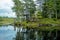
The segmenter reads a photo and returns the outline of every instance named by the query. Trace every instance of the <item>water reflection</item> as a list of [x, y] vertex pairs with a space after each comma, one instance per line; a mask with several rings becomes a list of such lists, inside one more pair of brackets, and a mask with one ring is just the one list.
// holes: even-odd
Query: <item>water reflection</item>
[[44, 31], [46, 30], [42, 31], [37, 29], [32, 29], [31, 27], [31, 29], [20, 27], [13, 26], [9, 25], [5, 26], [0, 26], [0, 40], [59, 40], [60, 38], [60, 31], [58, 30], [48, 31]]
[[[51, 31], [43, 31], [32, 29], [26, 29], [26, 31], [22, 31], [25, 30], [23, 27], [21, 31], [19, 30], [16, 35], [15, 40], [57, 40], [58, 39], [57, 36], [58, 36], [57, 33], [58, 31], [55, 30]], [[20, 27], [20, 29], [21, 29], [21, 28]]]
[[7, 26], [0, 26], [0, 40], [13, 40], [13, 36], [14, 38], [16, 34], [16, 31], [14, 31], [14, 27], [9, 25], [5, 25]]

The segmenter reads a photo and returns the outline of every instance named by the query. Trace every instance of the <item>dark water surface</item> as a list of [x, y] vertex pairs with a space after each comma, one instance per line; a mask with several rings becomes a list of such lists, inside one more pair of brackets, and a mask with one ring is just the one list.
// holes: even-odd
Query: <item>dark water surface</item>
[[60, 40], [60, 31], [55, 30], [53, 31], [41, 31], [37, 29], [38, 30], [32, 29], [26, 29], [22, 27], [16, 27], [9, 25], [5, 26], [0, 26], [0, 40]]

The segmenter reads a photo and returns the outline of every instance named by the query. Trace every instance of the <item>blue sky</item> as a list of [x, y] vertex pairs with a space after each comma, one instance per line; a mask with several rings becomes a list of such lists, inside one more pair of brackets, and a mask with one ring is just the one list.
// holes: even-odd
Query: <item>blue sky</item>
[[13, 4], [12, 0], [0, 0], [0, 16], [5, 16], [12, 17], [16, 17], [15, 13], [13, 12], [11, 8], [13, 7], [14, 3]]

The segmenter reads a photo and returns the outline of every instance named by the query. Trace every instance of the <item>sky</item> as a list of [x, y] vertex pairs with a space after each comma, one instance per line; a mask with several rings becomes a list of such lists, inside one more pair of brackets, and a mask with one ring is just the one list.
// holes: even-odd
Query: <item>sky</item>
[[12, 10], [12, 8], [14, 4], [12, 0], [0, 0], [0, 16], [5, 16], [12, 17], [16, 17], [16, 15]]

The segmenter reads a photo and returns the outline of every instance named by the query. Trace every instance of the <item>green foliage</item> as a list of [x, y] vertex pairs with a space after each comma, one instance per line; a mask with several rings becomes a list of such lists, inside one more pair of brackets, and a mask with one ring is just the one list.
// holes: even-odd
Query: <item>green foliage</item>
[[[21, 24], [26, 27], [26, 26], [30, 27], [28, 26], [33, 27], [37, 27], [39, 23], [40, 24], [60, 24], [59, 22], [60, 21], [56, 19], [59, 18], [60, 18], [59, 14], [60, 12], [60, 5], [59, 1], [53, 0], [46, 0], [48, 1], [44, 0], [44, 1], [42, 5], [43, 5], [42, 10], [43, 11], [37, 10], [37, 9], [36, 5], [33, 0], [22, 0], [25, 2], [23, 2], [20, 0], [21, 1], [17, 0], [13, 0], [14, 4], [15, 4], [13, 8], [13, 9], [16, 13], [17, 17], [18, 20], [17, 19], [17, 24]], [[24, 16], [22, 17], [26, 16], [26, 20], [25, 20], [21, 22], [19, 22], [20, 20], [24, 20], [19, 18], [22, 16]], [[27, 11], [25, 15], [24, 12], [26, 11]], [[41, 0], [38, 0], [35, 2], [39, 1]], [[33, 20], [32, 22], [30, 21]], [[40, 3], [39, 4], [40, 6]], [[35, 21], [34, 22], [34, 20], [35, 20]], [[47, 28], [46, 27], [46, 29], [47, 29]]]
[[14, 22], [14, 18], [4, 18], [3, 16], [2, 20], [0, 17], [0, 25], [4, 25], [13, 24]]
[[22, 2], [19, 0], [13, 0], [14, 3], [14, 7], [12, 8], [15, 13], [16, 13], [17, 19], [18, 20], [15, 20], [20, 22], [21, 18], [20, 18], [22, 15], [24, 10], [24, 6]]
[[42, 12], [41, 11], [37, 11], [36, 15], [38, 19], [42, 18]]
[[[59, 14], [60, 9], [59, 11], [60, 8], [59, 5], [60, 5], [59, 0], [46, 0], [48, 1], [45, 0], [45, 3], [43, 5], [43, 13], [42, 14], [44, 18], [56, 18], [56, 19], [60, 17]], [[54, 17], [54, 15], [55, 15], [55, 16]]]
[[[17, 21], [23, 20], [23, 17], [26, 16], [26, 19], [30, 18], [32, 14], [34, 14], [35, 11], [36, 10], [35, 5], [33, 0], [23, 0], [24, 2], [22, 2], [22, 0], [13, 0], [14, 3], [15, 4], [14, 7], [12, 8], [14, 12], [16, 12], [16, 15], [17, 15]], [[24, 11], [26, 11], [27, 10], [28, 12], [27, 14], [24, 14]], [[28, 17], [29, 15], [30, 17]], [[25, 2], [25, 3], [24, 2]]]

